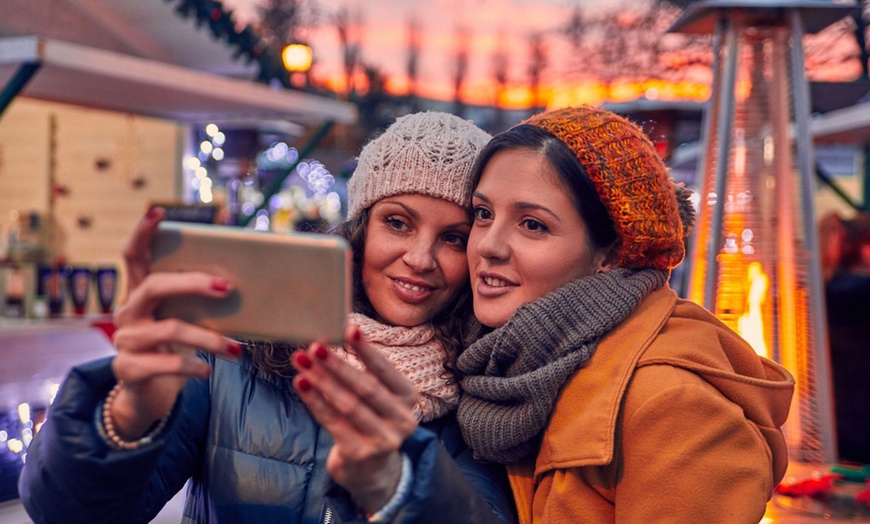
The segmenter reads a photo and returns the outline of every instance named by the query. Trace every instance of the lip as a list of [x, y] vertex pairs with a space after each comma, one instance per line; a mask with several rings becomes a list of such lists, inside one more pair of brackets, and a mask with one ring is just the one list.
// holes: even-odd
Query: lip
[[[500, 274], [487, 272], [482, 272], [478, 274], [476, 282], [476, 291], [478, 296], [482, 298], [496, 298], [508, 294], [518, 287], [518, 284]], [[493, 286], [486, 282], [492, 279], [498, 279], [505, 285]]]
[[404, 278], [390, 277], [393, 285], [393, 289], [397, 296], [405, 302], [414, 304], [423, 302], [429, 299], [434, 293], [435, 287], [423, 282], [417, 280]]

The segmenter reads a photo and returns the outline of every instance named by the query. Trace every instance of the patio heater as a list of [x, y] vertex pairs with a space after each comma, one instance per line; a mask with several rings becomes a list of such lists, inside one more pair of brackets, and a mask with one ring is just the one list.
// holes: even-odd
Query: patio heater
[[779, 362], [793, 374], [798, 384], [785, 430], [791, 458], [800, 462], [837, 462], [825, 312], [814, 204], [814, 155], [808, 127], [810, 114], [808, 82], [804, 73], [803, 34], [817, 32], [852, 12], [855, 6], [824, 0], [703, 0], [690, 3], [670, 31], [714, 34], [712, 94], [705, 111], [703, 146], [698, 169], [701, 199], [695, 236], [689, 259], [689, 298], [707, 308], [746, 339], [758, 353]]

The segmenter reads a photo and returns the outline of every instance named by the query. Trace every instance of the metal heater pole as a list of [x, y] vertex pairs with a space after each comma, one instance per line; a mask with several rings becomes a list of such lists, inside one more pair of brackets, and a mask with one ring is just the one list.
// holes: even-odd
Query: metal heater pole
[[815, 192], [813, 177], [815, 164], [813, 146], [809, 129], [809, 86], [804, 72], [803, 37], [804, 33], [801, 13], [793, 9], [790, 13], [792, 38], [791, 53], [791, 71], [794, 99], [795, 143], [797, 166], [800, 177], [800, 188], [804, 235], [808, 257], [808, 282], [810, 294], [808, 301], [809, 312], [812, 322], [812, 355], [815, 366], [816, 392], [820, 444], [823, 462], [834, 463], [837, 459], [833, 411], [832, 386], [829, 357], [826, 319], [819, 251], [819, 244], [814, 202]]
[[704, 300], [704, 307], [715, 314], [716, 293], [718, 274], [717, 256], [721, 240], [723, 224], [726, 186], [732, 138], [733, 114], [735, 103], [735, 92], [738, 46], [737, 45], [737, 29], [734, 18], [727, 19], [723, 17], [719, 21], [726, 24], [726, 53], [719, 91], [718, 115], [716, 115], [717, 139], [715, 155], [716, 160], [715, 187], [716, 198], [711, 219], [711, 226], [706, 255], [706, 270]]
[[[719, 74], [714, 74], [710, 97], [702, 114], [702, 134], [700, 138], [700, 144], [696, 176], [700, 184], [702, 198], [707, 199], [712, 188], [706, 187], [708, 173], [712, 169], [710, 145], [716, 138], [717, 115], [719, 114], [719, 99], [717, 95], [720, 89], [721, 81]], [[700, 284], [696, 290], [697, 281], [695, 277], [696, 272], [700, 271], [701, 257], [706, 257], [704, 249], [710, 247], [703, 244], [704, 237], [696, 230], [703, 225], [703, 219], [700, 213], [695, 220], [695, 233], [690, 235], [689, 256], [686, 262], [690, 265], [687, 270], [689, 285], [687, 296], [696, 301], [695, 293], [705, 291]], [[721, 48], [727, 24], [723, 17], [717, 21], [716, 29], [713, 38], [712, 47], [714, 51]], [[712, 72], [718, 72], [721, 60], [720, 53], [713, 52]], [[708, 203], [701, 202], [698, 210], [703, 209]]]

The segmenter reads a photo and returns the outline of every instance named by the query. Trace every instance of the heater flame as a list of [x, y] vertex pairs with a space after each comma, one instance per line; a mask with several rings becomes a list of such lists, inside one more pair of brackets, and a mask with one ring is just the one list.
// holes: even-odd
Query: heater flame
[[746, 309], [743, 314], [739, 317], [737, 325], [739, 334], [748, 342], [758, 355], [769, 358], [769, 353], [765, 338], [763, 307], [769, 285], [769, 278], [764, 272], [760, 263], [756, 261], [749, 264], [747, 268], [747, 288]]

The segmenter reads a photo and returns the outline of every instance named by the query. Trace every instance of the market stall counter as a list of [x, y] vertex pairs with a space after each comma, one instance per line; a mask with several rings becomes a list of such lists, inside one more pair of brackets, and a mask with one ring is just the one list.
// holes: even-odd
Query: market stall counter
[[[0, 317], [0, 418], [0, 522], [14, 524], [30, 522], [18, 499], [17, 482], [31, 440], [37, 432], [62, 381], [72, 366], [114, 354], [114, 349], [107, 333], [111, 330], [111, 318], [107, 316], [83, 316], [43, 320], [12, 319]], [[154, 522], [180, 522], [183, 493], [174, 499]]]

